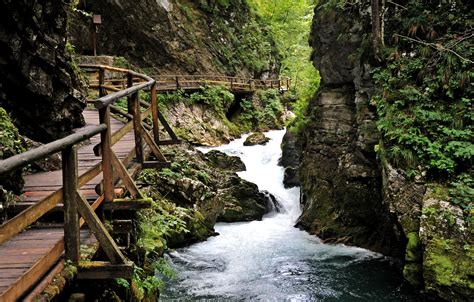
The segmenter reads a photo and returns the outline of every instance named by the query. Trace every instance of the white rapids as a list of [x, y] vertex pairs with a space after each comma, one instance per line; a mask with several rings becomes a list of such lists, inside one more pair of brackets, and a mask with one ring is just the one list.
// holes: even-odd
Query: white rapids
[[219, 223], [214, 227], [220, 235], [199, 243], [169, 253], [168, 259], [178, 274], [177, 281], [169, 281], [159, 300], [190, 301], [200, 300], [211, 301], [246, 300], [271, 301], [417, 301], [412, 294], [406, 292], [389, 259], [364, 249], [339, 245], [323, 244], [318, 238], [298, 229], [293, 226], [301, 213], [299, 200], [300, 188], [285, 189], [282, 182], [284, 170], [278, 163], [281, 153], [280, 145], [285, 130], [275, 130], [264, 133], [271, 139], [264, 147], [260, 145], [244, 147], [243, 143], [247, 135], [226, 145], [214, 148], [199, 148], [203, 153], [213, 149], [240, 157], [247, 167], [246, 171], [238, 173], [240, 177], [257, 184], [260, 190], [267, 190], [276, 197], [282, 208], [280, 213], [269, 213], [260, 221], [236, 223]]

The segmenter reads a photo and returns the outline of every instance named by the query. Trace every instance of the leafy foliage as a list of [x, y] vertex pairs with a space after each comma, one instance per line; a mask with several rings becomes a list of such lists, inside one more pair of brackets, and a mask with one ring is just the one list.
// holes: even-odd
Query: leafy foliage
[[377, 84], [382, 87], [382, 91], [374, 100], [379, 115], [378, 128], [383, 134], [384, 142], [383, 153], [395, 165], [409, 170], [411, 175], [426, 173], [427, 177], [439, 181], [449, 181], [453, 179], [451, 193], [452, 201], [466, 209], [472, 207], [472, 167], [474, 159], [473, 94], [472, 90], [474, 76], [472, 59], [474, 54], [472, 24], [473, 10], [461, 2], [451, 3], [443, 3], [428, 6], [419, 1], [409, 1], [403, 9], [398, 9], [394, 12], [395, 18], [390, 22], [387, 31], [394, 39], [386, 50], [386, 65], [375, 70], [374, 75]]
[[300, 0], [296, 1], [276, 0], [250, 0], [251, 5], [268, 25], [282, 57], [282, 64], [280, 72], [281, 76], [289, 76], [292, 80], [291, 95], [287, 98], [296, 102], [293, 105], [297, 118], [293, 125], [293, 129], [300, 129], [304, 126], [307, 105], [309, 101], [319, 87], [320, 78], [319, 74], [310, 61], [311, 49], [308, 43], [309, 34], [314, 8], [317, 2], [313, 0]]
[[[209, 34], [219, 44], [209, 47], [217, 59], [213, 63], [228, 74], [236, 75], [243, 70], [248, 70], [253, 75], [258, 77], [265, 72], [275, 69], [278, 65], [279, 57], [275, 47], [274, 42], [266, 27], [262, 25], [262, 20], [256, 16], [254, 12], [250, 10], [247, 0], [201, 0], [195, 1], [200, 10], [212, 15], [212, 21]], [[229, 22], [233, 24], [233, 27], [228, 26]]]
[[24, 152], [25, 150], [17, 129], [12, 122], [8, 114], [4, 109], [0, 107], [0, 158], [4, 159], [13, 155]]
[[242, 113], [233, 121], [237, 124], [245, 131], [249, 131], [259, 129], [267, 129], [277, 127], [281, 127], [281, 118], [284, 109], [281, 101], [281, 97], [277, 89], [270, 89], [268, 90], [262, 90], [257, 92], [253, 99], [243, 99], [240, 104]]

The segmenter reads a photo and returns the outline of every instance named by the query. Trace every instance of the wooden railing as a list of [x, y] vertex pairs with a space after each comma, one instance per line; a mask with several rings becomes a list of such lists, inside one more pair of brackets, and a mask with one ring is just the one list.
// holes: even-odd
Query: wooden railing
[[[120, 180], [126, 188], [133, 199], [142, 199], [141, 194], [125, 166], [126, 162], [121, 162], [111, 147], [133, 129], [135, 140], [135, 157], [137, 162], [147, 167], [155, 167], [170, 166], [158, 148], [159, 144], [177, 143], [177, 137], [159, 112], [156, 100], [156, 81], [148, 76], [128, 70], [99, 65], [81, 65], [86, 72], [96, 73], [98, 78], [99, 98], [94, 101], [94, 106], [99, 112], [99, 125], [85, 127], [73, 134], [42, 146], [0, 161], [0, 175], [5, 174], [57, 152], [62, 151], [62, 163], [63, 187], [6, 222], [0, 226], [0, 244], [10, 239], [35, 222], [54, 207], [62, 200], [64, 205], [64, 242], [66, 259], [79, 264], [79, 229], [85, 221], [96, 237], [112, 265], [117, 265], [131, 273], [131, 266], [122, 253], [96, 214], [94, 209], [103, 201], [109, 203], [113, 202], [115, 197], [114, 184]], [[78, 177], [77, 145], [100, 133], [100, 143], [94, 150], [97, 156], [101, 156], [102, 161]], [[111, 109], [116, 101], [126, 97], [128, 104], [128, 110], [126, 114], [131, 120], [112, 135], [111, 130]], [[101, 171], [103, 176], [102, 182], [101, 195], [97, 201], [91, 206], [81, 193], [80, 188], [97, 176]], [[110, 83], [105, 79], [112, 78], [118, 74], [124, 75], [127, 80], [127, 86], [122, 90], [108, 94]], [[171, 135], [171, 140], [160, 142], [159, 121], [161, 121], [165, 129]], [[145, 161], [144, 142], [157, 160], [152, 162]], [[151, 114], [152, 124], [150, 133], [144, 125], [143, 120]], [[140, 100], [139, 93], [150, 94], [150, 104]], [[143, 105], [147, 107], [142, 113], [140, 110]]]
[[157, 88], [161, 91], [174, 90], [178, 89], [191, 90], [198, 89], [204, 86], [223, 86], [234, 92], [250, 92], [261, 89], [277, 89], [282, 92], [286, 91], [290, 88], [291, 81], [289, 78], [279, 79], [269, 79], [265, 80], [235, 77], [208, 75], [154, 75], [153, 77], [156, 81]]
[[[150, 77], [156, 80], [156, 87], [157, 91], [165, 92], [179, 90], [197, 90], [206, 86], [222, 86], [233, 92], [252, 92], [256, 90], [272, 89], [276, 89], [281, 92], [285, 92], [289, 90], [291, 83], [291, 79], [289, 78], [263, 80], [238, 77], [207, 75], [153, 75]], [[108, 80], [111, 84], [104, 87], [112, 91], [118, 91], [126, 87], [127, 80], [118, 77]], [[91, 81], [91, 87], [98, 87], [99, 84], [97, 79]]]

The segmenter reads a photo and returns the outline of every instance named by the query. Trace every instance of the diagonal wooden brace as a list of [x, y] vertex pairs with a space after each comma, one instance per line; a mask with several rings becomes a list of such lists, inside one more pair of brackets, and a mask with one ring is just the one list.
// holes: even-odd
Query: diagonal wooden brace
[[145, 141], [149, 146], [151, 150], [154, 155], [158, 160], [158, 161], [165, 162], [167, 161], [163, 154], [161, 152], [148, 132], [141, 126], [139, 129], [141, 134], [145, 140]]
[[128, 173], [127, 170], [123, 164], [114, 152], [111, 152], [112, 162], [113, 168], [114, 166], [114, 171], [119, 177], [123, 182], [123, 183], [132, 196], [133, 199], [140, 198], [142, 198], [141, 194], [135, 183]]
[[77, 208], [79, 213], [84, 219], [91, 230], [99, 242], [100, 245], [108, 257], [112, 264], [123, 264], [127, 262], [126, 258], [124, 256], [119, 249], [119, 248], [104, 226], [95, 212], [84, 197], [76, 190], [76, 194]]

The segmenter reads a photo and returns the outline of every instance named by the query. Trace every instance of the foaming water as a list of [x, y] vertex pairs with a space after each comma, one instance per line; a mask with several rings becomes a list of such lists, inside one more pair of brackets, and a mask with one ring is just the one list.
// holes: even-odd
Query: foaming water
[[[284, 189], [283, 184], [283, 168], [277, 165], [281, 154], [280, 146], [284, 133], [283, 129], [264, 133], [272, 140], [264, 146], [242, 146], [246, 136], [220, 147], [212, 148], [241, 158], [247, 167], [246, 171], [238, 173], [241, 177], [257, 184], [260, 190], [267, 190], [275, 196], [282, 207], [281, 213], [269, 213], [260, 221], [240, 223], [219, 223], [214, 227], [220, 235], [203, 242], [171, 252], [168, 257], [178, 274], [178, 279], [168, 283], [160, 298], [164, 301], [171, 300], [251, 300], [274, 301], [416, 301], [415, 296], [411, 295], [401, 284], [402, 282], [390, 260], [378, 254], [359, 248], [324, 244], [316, 237], [293, 227], [301, 211], [299, 200], [300, 188]], [[202, 148], [203, 153], [211, 150]]]

